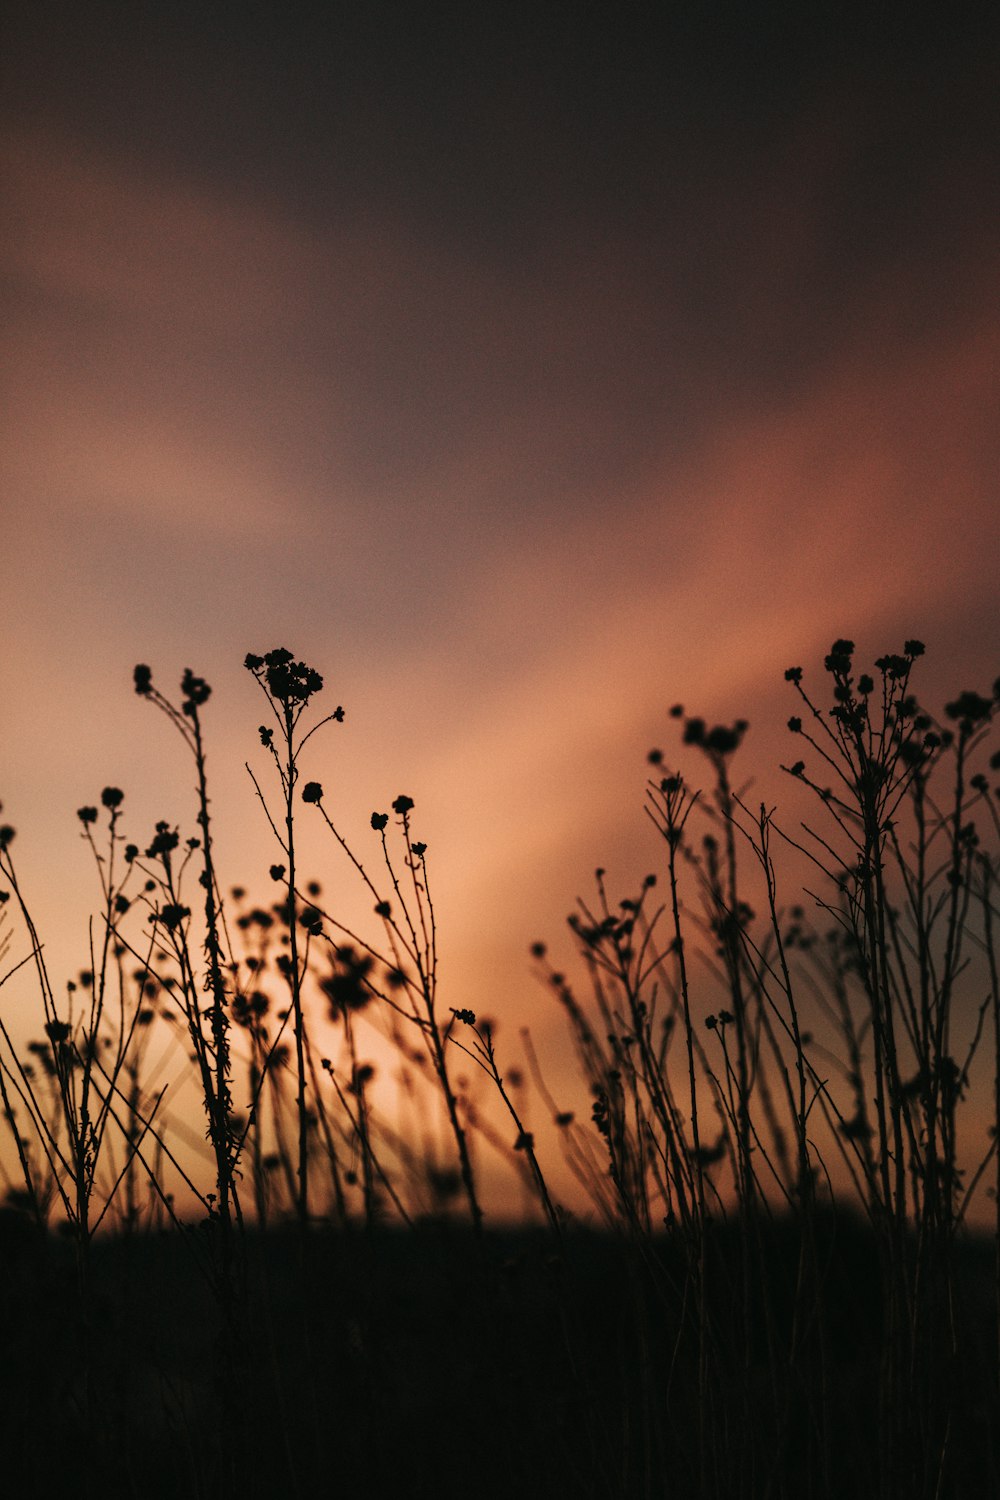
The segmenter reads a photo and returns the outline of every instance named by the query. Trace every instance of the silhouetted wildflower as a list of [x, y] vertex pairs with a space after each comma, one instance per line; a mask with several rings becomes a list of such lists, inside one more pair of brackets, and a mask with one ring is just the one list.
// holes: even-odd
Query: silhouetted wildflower
[[284, 864], [272, 864], [269, 868], [270, 877], [275, 881], [281, 881], [284, 877], [286, 868]]
[[367, 1006], [374, 995], [369, 980], [374, 961], [371, 955], [359, 953], [348, 945], [341, 945], [335, 951], [337, 968], [328, 976], [320, 980], [320, 988], [330, 1001], [331, 1015], [333, 1020], [346, 1011], [355, 1011]]
[[731, 729], [724, 726], [716, 726], [704, 736], [704, 745], [706, 749], [717, 755], [727, 755], [733, 753], [739, 746], [747, 726], [745, 721], [738, 721]]
[[323, 687], [323, 678], [319, 673], [301, 661], [296, 662], [292, 653], [285, 648], [275, 648], [262, 658], [250, 653], [245, 659], [245, 666], [260, 680], [262, 671], [265, 686], [269, 694], [287, 709], [303, 705]]
[[263, 725], [259, 727], [259, 734], [262, 746], [268, 749], [273, 749], [273, 736], [274, 732], [272, 728]]
[[133, 676], [135, 690], [137, 694], [145, 696], [150, 693], [152, 686], [152, 672], [150, 666], [143, 664], [135, 665]]
[[834, 643], [829, 654], [824, 659], [825, 670], [835, 675], [846, 676], [851, 672], [851, 661], [854, 650], [854, 643], [850, 641], [841, 639]]
[[784, 679], [789, 682], [796, 684], [800, 683], [804, 670], [800, 667], [793, 667], [785, 670]]
[[161, 857], [177, 848], [179, 841], [179, 836], [177, 830], [171, 830], [168, 824], [163, 820], [156, 824], [155, 836], [146, 850], [146, 858], [152, 858]]
[[788, 719], [787, 728], [793, 733], [800, 733], [802, 730], [802, 722], [801, 717], [793, 716]]
[[317, 804], [322, 800], [323, 794], [323, 789], [320, 783], [313, 781], [307, 783], [302, 792], [303, 802]]
[[124, 794], [120, 789], [112, 787], [105, 787], [102, 792], [101, 800], [104, 807], [110, 810], [117, 809], [122, 803], [124, 798]]
[[415, 804], [411, 798], [403, 794], [397, 796], [392, 805], [393, 811], [401, 816], [405, 816], [408, 812], [412, 810]]
[[175, 931], [182, 921], [190, 916], [190, 908], [176, 903], [164, 906], [158, 913], [159, 920], [171, 931]]
[[98, 812], [97, 807], [89, 806], [85, 806], [78, 809], [77, 814], [80, 821], [86, 826], [97, 822]]
[[420, 842], [416, 842], [411, 845], [411, 849], [414, 855], [418, 858], [422, 858], [426, 852], [427, 847], [426, 843]]
[[876, 668], [890, 681], [894, 682], [902, 679], [908, 675], [911, 664], [907, 657], [896, 655], [886, 655], [877, 659], [875, 663]]
[[204, 679], [195, 675], [189, 667], [183, 673], [181, 684], [181, 691], [184, 699], [182, 706], [184, 713], [192, 716], [196, 708], [202, 706], [208, 699], [211, 693], [211, 688]]
[[371, 825], [374, 830], [379, 831], [384, 831], [388, 823], [388, 814], [373, 812], [371, 816]]
[[961, 721], [960, 727], [971, 730], [972, 726], [990, 716], [992, 705], [990, 701], [971, 691], [961, 693], [958, 699], [945, 705], [945, 712], [950, 719]]
[[471, 1009], [459, 1009], [451, 1008], [454, 1016], [457, 1020], [469, 1025], [475, 1025], [476, 1021], [476, 1015]]

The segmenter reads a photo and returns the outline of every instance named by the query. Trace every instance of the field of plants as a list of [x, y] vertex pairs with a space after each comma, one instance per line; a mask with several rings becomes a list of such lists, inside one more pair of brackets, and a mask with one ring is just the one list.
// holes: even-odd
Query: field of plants
[[[744, 722], [714, 726], [675, 707], [676, 752], [650, 751], [645, 812], [660, 836], [660, 865], [619, 894], [601, 870], [570, 923], [574, 962], [557, 966], [541, 940], [530, 947], [539, 982], [561, 1013], [579, 1084], [575, 1100], [556, 1099], [542, 1058], [440, 988], [433, 873], [408, 794], [375, 811], [363, 854], [344, 835], [321, 782], [304, 778], [345, 709], [323, 701], [323, 676], [283, 648], [245, 658], [262, 704], [251, 777], [272, 845], [261, 854], [271, 901], [224, 883], [207, 773], [211, 687], [188, 670], [175, 697], [141, 664], [133, 686], [189, 756], [196, 789], [190, 833], [164, 822], [132, 843], [123, 791], [110, 786], [77, 814], [100, 889], [89, 968], [68, 983], [50, 972], [16, 857], [31, 831], [0, 827], [0, 1107], [3, 1113], [0, 1306], [3, 1472], [20, 1494], [225, 1497], [279, 1495], [642, 1497], [929, 1500], [1000, 1492], [1000, 1189], [999, 754], [990, 741], [1000, 695], [965, 689], [933, 711], [919, 699], [920, 641], [860, 668], [852, 641], [837, 640], [818, 670], [787, 669], [790, 793], [810, 811], [790, 824], [742, 789]], [[345, 918], [300, 856], [303, 819], [319, 820], [369, 909], [367, 926]], [[484, 1208], [480, 1144], [507, 1160], [512, 1210], [501, 1227]], [[4, 999], [31, 974], [37, 1014], [34, 1038], [23, 1045]], [[571, 1212], [550, 1186], [556, 1159], [579, 1189]], [[396, 1065], [376, 1072], [366, 1059], [373, 1034]], [[704, 769], [698, 786], [671, 767], [681, 753]], [[193, 1102], [185, 1118], [172, 1107], [181, 1088]]]

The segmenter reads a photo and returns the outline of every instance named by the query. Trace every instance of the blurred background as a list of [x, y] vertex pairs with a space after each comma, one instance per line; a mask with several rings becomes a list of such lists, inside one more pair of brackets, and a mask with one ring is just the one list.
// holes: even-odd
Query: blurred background
[[[507, 1065], [520, 1058], [519, 1027], [529, 1025], [549, 1083], [559, 1093], [573, 1073], [554, 1006], [533, 974], [528, 945], [542, 937], [568, 963], [564, 919], [600, 864], [621, 896], [664, 862], [642, 810], [650, 747], [687, 766], [668, 707], [752, 726], [736, 764], [762, 797], [781, 798], [792, 663], [816, 669], [835, 636], [856, 640], [860, 666], [915, 635], [928, 643], [916, 684], [932, 706], [996, 676], [996, 475], [1000, 466], [997, 28], [986, 12], [897, 21], [830, 7], [686, 5], [648, 16], [580, 6], [327, 6], [36, 3], [5, 14], [0, 132], [5, 205], [0, 269], [3, 327], [1, 801], [56, 986], [85, 966], [98, 881], [74, 813], [110, 783], [126, 791], [124, 829], [143, 845], [160, 817], [194, 833], [193, 770], [171, 728], [131, 691], [132, 666], [145, 661], [166, 690], [189, 665], [214, 686], [206, 717], [222, 882], [273, 899], [267, 868], [278, 856], [244, 763], [268, 773], [257, 733], [263, 703], [242, 657], [286, 645], [327, 679], [316, 707], [347, 712], [312, 741], [303, 770], [362, 857], [378, 854], [369, 814], [405, 791], [428, 852], [442, 944], [441, 1003], [495, 1016]], [[338, 848], [306, 819], [304, 866], [322, 882], [327, 908], [364, 921], [368, 903]], [[38, 1034], [37, 998], [22, 974], [4, 992], [4, 1017], [16, 1035]]]

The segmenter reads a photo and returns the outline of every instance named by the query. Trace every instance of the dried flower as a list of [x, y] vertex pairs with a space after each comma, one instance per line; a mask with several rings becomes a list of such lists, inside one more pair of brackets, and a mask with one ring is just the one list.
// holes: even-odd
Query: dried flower
[[177, 830], [171, 830], [168, 824], [162, 820], [157, 823], [154, 838], [146, 850], [146, 858], [162, 857], [178, 847], [179, 837]]
[[169, 930], [174, 931], [184, 919], [190, 916], [190, 908], [176, 903], [164, 906], [158, 913], [159, 919]]
[[182, 706], [185, 713], [192, 716], [195, 709], [203, 705], [211, 695], [211, 688], [204, 679], [195, 675], [189, 667], [183, 673], [181, 684], [181, 690], [184, 701]]
[[957, 700], [945, 706], [945, 711], [949, 718], [962, 721], [971, 729], [972, 725], [989, 717], [992, 705], [990, 701], [971, 691], [966, 691], [961, 694]]

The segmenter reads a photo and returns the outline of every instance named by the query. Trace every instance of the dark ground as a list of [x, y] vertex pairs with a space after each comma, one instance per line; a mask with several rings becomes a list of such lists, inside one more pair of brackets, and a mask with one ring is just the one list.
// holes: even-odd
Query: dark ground
[[[830, 1431], [825, 1474], [815, 1463], [816, 1402], [790, 1382], [775, 1425], [774, 1379], [789, 1338], [797, 1262], [794, 1230], [784, 1225], [768, 1230], [760, 1257], [773, 1308], [768, 1321], [757, 1298], [750, 1310], [749, 1363], [732, 1356], [741, 1322], [736, 1234], [721, 1230], [713, 1254], [714, 1340], [710, 1362], [712, 1483], [699, 1475], [697, 1345], [677, 1332], [684, 1305], [683, 1252], [665, 1240], [644, 1248], [578, 1230], [557, 1254], [551, 1237], [530, 1231], [493, 1232], [481, 1253], [466, 1232], [439, 1226], [408, 1232], [314, 1233], [303, 1248], [294, 1230], [248, 1239], [249, 1293], [234, 1342], [221, 1338], [218, 1304], [178, 1235], [106, 1239], [94, 1245], [89, 1312], [82, 1314], [73, 1246], [11, 1216], [2, 1225], [0, 1402], [4, 1474], [17, 1496], [251, 1497], [308, 1494], [426, 1497], [583, 1497], [876, 1494], [878, 1352], [883, 1316], [875, 1245], [855, 1219], [839, 1214], [823, 1231], [826, 1378], [822, 1408]], [[997, 1463], [991, 1361], [995, 1338], [991, 1243], [969, 1240], [960, 1252], [962, 1355], [945, 1374], [960, 1398], [949, 1438], [945, 1495], [990, 1494]]]

